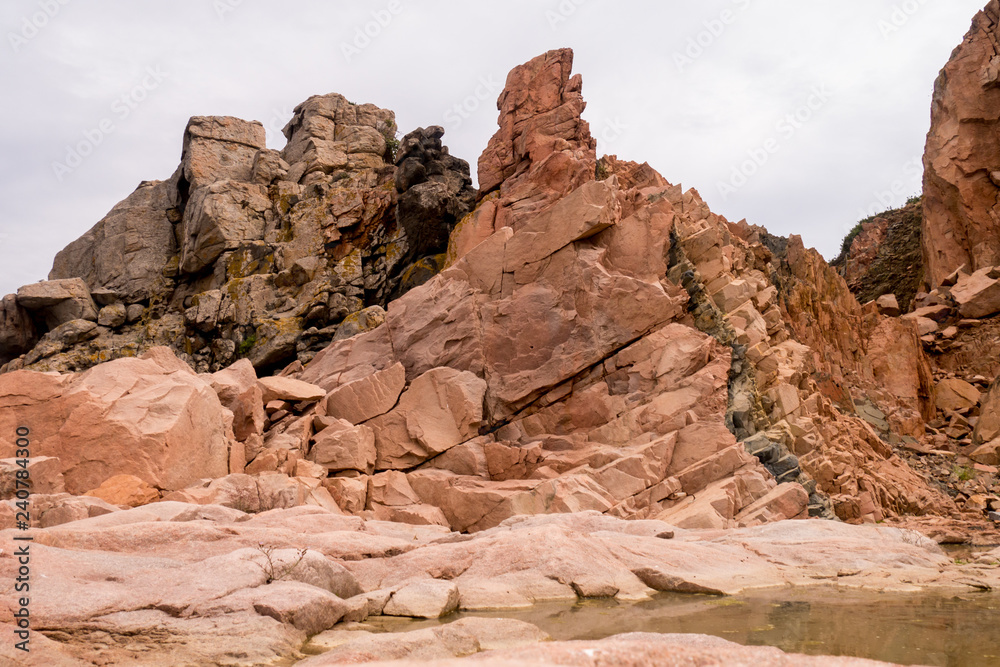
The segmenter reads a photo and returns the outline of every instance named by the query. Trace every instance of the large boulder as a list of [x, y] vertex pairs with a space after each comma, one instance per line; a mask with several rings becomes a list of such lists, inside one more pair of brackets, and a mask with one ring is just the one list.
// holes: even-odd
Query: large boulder
[[376, 469], [408, 469], [475, 436], [483, 420], [483, 402], [487, 383], [470, 372], [441, 367], [431, 370], [418, 377], [402, 395], [397, 406], [389, 412], [368, 422], [374, 432], [377, 452]]
[[184, 213], [180, 266], [183, 271], [195, 274], [215, 262], [224, 251], [237, 249], [244, 242], [263, 239], [267, 214], [272, 205], [263, 186], [227, 180], [217, 182], [194, 191]]
[[1000, 264], [1000, 208], [997, 203], [1000, 180], [996, 156], [1000, 148], [1000, 64], [996, 59], [996, 46], [1000, 21], [1000, 1], [992, 0], [976, 16], [962, 43], [957, 47], [936, 81], [932, 104], [931, 121], [924, 157], [924, 218], [922, 242], [928, 281], [936, 287], [963, 264], [969, 271]]
[[92, 228], [57, 254], [48, 277], [52, 280], [72, 278], [81, 278], [92, 288], [103, 287], [114, 291], [126, 302], [133, 303], [149, 298], [163, 290], [165, 284], [164, 269], [178, 250], [170, 215], [177, 204], [177, 187], [174, 181], [145, 181], [124, 200], [118, 204]]
[[70, 321], [79, 319], [91, 321], [98, 321], [98, 310], [86, 283], [80, 277], [67, 279], [43, 281], [20, 287], [17, 294], [17, 303], [24, 309], [33, 313], [50, 330]]
[[385, 165], [388, 138], [393, 138], [396, 130], [395, 117], [392, 111], [381, 109], [371, 104], [355, 104], [338, 94], [313, 96], [296, 107], [292, 118], [282, 131], [288, 140], [281, 157], [290, 165], [288, 179], [294, 182], [305, 181], [310, 174], [328, 175], [338, 171], [379, 168]]
[[962, 276], [951, 289], [951, 295], [958, 305], [959, 313], [966, 318], [984, 318], [1000, 313], [1000, 267], [987, 266], [967, 276]]
[[0, 376], [0, 434], [0, 457], [13, 457], [16, 449], [12, 435], [19, 426], [30, 429], [31, 455], [59, 457], [67, 491], [76, 495], [95, 489], [114, 475], [130, 474], [163, 491], [182, 489], [201, 478], [225, 476], [228, 472], [228, 443], [224, 410], [210, 384], [196, 375], [167, 348], [155, 348], [141, 357], [115, 360], [74, 375], [54, 375], [22, 370]]
[[981, 407], [981, 415], [976, 425], [973, 436], [974, 444], [982, 444], [1000, 438], [1000, 378], [997, 378], [986, 395], [982, 400]]
[[184, 179], [192, 190], [209, 185], [216, 181], [230, 179], [241, 181], [250, 181], [256, 152], [266, 149], [264, 126], [258, 122], [250, 122], [232, 117], [204, 117], [196, 116], [189, 120], [184, 136], [181, 167]]

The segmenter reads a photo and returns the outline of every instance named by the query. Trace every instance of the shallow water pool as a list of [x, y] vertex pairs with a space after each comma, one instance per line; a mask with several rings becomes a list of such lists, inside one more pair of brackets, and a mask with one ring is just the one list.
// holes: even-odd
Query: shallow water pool
[[[598, 639], [625, 632], [692, 633], [715, 635], [741, 644], [774, 646], [791, 653], [854, 656], [899, 663], [956, 667], [1000, 667], [1000, 593], [941, 594], [883, 594], [827, 588], [806, 589], [783, 589], [731, 597], [716, 597], [664, 594], [651, 601], [633, 604], [604, 600], [585, 601], [574, 604], [549, 604], [518, 612], [460, 613], [441, 620], [449, 622], [468, 615], [514, 618], [536, 624], [556, 640]], [[435, 623], [416, 623], [386, 618], [372, 619], [368, 623], [389, 631], [412, 630]]]

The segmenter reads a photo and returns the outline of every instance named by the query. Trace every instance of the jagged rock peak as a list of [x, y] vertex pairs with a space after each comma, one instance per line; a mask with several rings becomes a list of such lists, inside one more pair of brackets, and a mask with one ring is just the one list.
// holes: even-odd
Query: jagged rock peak
[[550, 158], [556, 152], [582, 153], [593, 156], [597, 144], [590, 135], [589, 124], [580, 117], [586, 106], [582, 96], [582, 75], [571, 76], [573, 56], [572, 49], [561, 49], [548, 52], [512, 70], [507, 78], [505, 88], [498, 101], [500, 127], [479, 160], [479, 176], [481, 197], [495, 190], [507, 179]]

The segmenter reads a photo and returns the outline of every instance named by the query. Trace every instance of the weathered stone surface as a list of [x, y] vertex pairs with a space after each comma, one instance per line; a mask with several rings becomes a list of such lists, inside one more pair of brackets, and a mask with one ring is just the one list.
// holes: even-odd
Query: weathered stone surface
[[901, 401], [926, 419], [933, 418], [932, 384], [933, 380], [930, 364], [917, 335], [915, 327], [905, 320], [891, 318], [881, 321], [869, 335], [866, 342], [867, 348], [866, 362], [870, 367], [873, 378], [882, 389]]
[[475, 206], [476, 192], [473, 187], [468, 163], [450, 155], [440, 142], [445, 130], [439, 126], [415, 129], [401, 140], [395, 160], [397, 167], [395, 183], [399, 195], [396, 214], [397, 222], [405, 232], [409, 243], [409, 254], [400, 262], [404, 267], [420, 257], [443, 253], [447, 248], [450, 234], [455, 225]]
[[171, 182], [145, 181], [130, 196], [118, 204], [95, 226], [56, 255], [49, 277], [50, 281], [80, 277], [92, 288], [102, 287], [114, 290], [128, 304], [149, 298], [162, 290], [165, 282], [164, 269], [177, 252], [177, 245], [168, 211], [174, 207], [176, 184]]
[[384, 414], [395, 406], [406, 384], [406, 373], [402, 364], [397, 363], [384, 370], [377, 371], [368, 376], [340, 386], [329, 393], [324, 402], [326, 413], [332, 417], [345, 420], [353, 424], [359, 424]]
[[278, 151], [264, 149], [257, 152], [254, 156], [250, 181], [260, 185], [270, 185], [276, 181], [282, 179], [287, 175], [290, 165], [282, 159]]
[[[0, 378], [0, 452], [15, 421], [39, 422], [38, 454], [57, 455], [66, 488], [76, 494], [123, 474], [101, 493], [126, 505], [145, 501], [146, 484], [164, 492], [164, 501], [120, 512], [93, 497], [52, 496], [41, 500], [40, 524], [63, 527], [39, 535], [44, 571], [54, 562], [68, 607], [44, 598], [40, 616], [67, 633], [87, 623], [104, 633], [191, 639], [209, 622], [260, 630], [254, 646], [291, 646], [252, 658], [262, 664], [293, 656], [309, 632], [383, 612], [433, 617], [454, 609], [522, 608], [538, 601], [588, 598], [647, 599], [658, 589], [713, 593], [845, 578], [844, 585], [882, 589], [954, 582], [951, 562], [915, 533], [784, 519], [835, 515], [849, 523], [895, 522], [920, 514], [946, 522], [989, 504], [977, 486], [963, 510], [937, 490], [906, 452], [944, 451], [976, 426], [986, 438], [994, 421], [988, 398], [978, 415], [966, 386], [944, 381], [937, 415], [930, 363], [922, 347], [989, 356], [992, 324], [957, 320], [949, 288], [922, 295], [909, 318], [887, 318], [875, 302], [860, 306], [842, 278], [799, 238], [783, 239], [712, 213], [697, 192], [671, 185], [648, 166], [605, 158], [595, 173], [593, 140], [580, 116], [583, 100], [566, 51], [549, 53], [515, 71], [501, 101], [501, 129], [483, 157], [496, 182], [452, 231], [449, 253], [433, 256], [469, 194], [466, 171], [443, 148], [437, 127], [407, 135], [392, 165], [392, 113], [334, 95], [312, 98], [295, 110], [282, 156], [229, 135], [223, 122], [190, 133], [185, 169], [165, 186], [163, 214], [185, 242], [159, 268], [163, 286], [134, 303], [122, 292], [125, 318], [63, 323]], [[329, 558], [343, 559], [357, 590], [334, 590], [318, 582]], [[130, 356], [168, 335], [184, 362], [164, 354], [101, 365], [111, 355]], [[81, 375], [24, 374], [22, 364], [50, 368], [97, 367]], [[978, 460], [991, 460], [997, 435], [976, 444]], [[0, 527], [14, 526], [10, 503], [0, 503]], [[266, 553], [276, 557], [288, 576], [269, 575]], [[198, 665], [220, 661], [183, 652], [170, 654]], [[453, 646], [475, 648], [478, 637], [461, 632]], [[951, 370], [978, 391], [987, 381]], [[93, 285], [110, 308], [114, 288]], [[428, 652], [448, 642], [425, 636]]]
[[534, 217], [508, 241], [504, 250], [504, 272], [511, 273], [549, 257], [570, 244], [593, 236], [617, 223], [622, 213], [613, 188], [604, 182], [592, 182], [584, 185], [560, 200], [550, 208]]
[[[334, 626], [348, 612], [349, 606], [337, 596], [308, 584], [278, 581], [252, 590], [250, 602], [254, 611], [262, 616], [273, 618], [283, 624], [291, 626], [310, 636], [324, 631]], [[228, 598], [224, 598], [215, 604], [225, 604]]]
[[205, 117], [197, 116], [190, 119], [184, 133], [181, 170], [184, 178], [192, 191], [221, 180], [250, 181], [253, 161], [257, 152], [265, 149], [265, 131], [260, 122], [249, 122], [233, 117]]
[[182, 232], [180, 269], [188, 273], [197, 273], [214, 263], [224, 251], [237, 249], [241, 243], [262, 238], [265, 230], [266, 214], [271, 207], [266, 190], [261, 186], [227, 180], [222, 180], [194, 191], [185, 209]]
[[1000, 6], [991, 0], [974, 18], [972, 26], [936, 81], [932, 105], [932, 121], [924, 156], [924, 207], [923, 244], [928, 279], [932, 287], [939, 286], [947, 276], [964, 265], [972, 271], [1000, 264], [1000, 229], [996, 216], [997, 184], [991, 174], [996, 171], [995, 155], [997, 151], [996, 127], [1000, 119], [1000, 74], [995, 59]]
[[960, 379], [944, 379], [935, 386], [935, 402], [938, 409], [959, 411], [977, 406], [981, 398], [981, 393], [976, 387]]
[[51, 330], [67, 322], [78, 319], [97, 321], [98, 311], [85, 282], [77, 277], [72, 279], [44, 281], [20, 287], [17, 294], [17, 303], [25, 309], [34, 313]]
[[352, 663], [365, 661], [414, 659], [439, 661], [454, 657], [463, 657], [474, 653], [527, 646], [549, 639], [548, 635], [529, 623], [513, 619], [469, 617], [440, 626], [402, 633], [385, 633], [379, 634], [366, 632], [334, 631], [312, 638], [309, 645], [321, 648], [332, 646], [331, 650], [302, 662], [303, 667]]
[[245, 359], [241, 359], [227, 368], [213, 373], [205, 378], [216, 392], [222, 404], [226, 407], [231, 409], [237, 399], [248, 390], [257, 385], [257, 375], [252, 363]]
[[495, 206], [493, 231], [508, 226], [518, 229], [520, 221], [594, 178], [596, 167], [596, 142], [591, 136], [588, 124], [580, 116], [586, 105], [582, 97], [582, 79], [580, 75], [570, 77], [574, 54], [569, 48], [549, 52], [511, 71], [498, 102], [500, 128], [480, 158], [478, 167], [480, 198], [500, 188], [500, 198]]
[[981, 409], [981, 415], [976, 425], [973, 435], [973, 443], [980, 444], [992, 441], [1000, 436], [1000, 377], [991, 386], [986, 396], [982, 398]]
[[97, 488], [87, 492], [85, 495], [95, 497], [114, 505], [133, 507], [138, 507], [156, 501], [160, 496], [158, 491], [141, 479], [132, 475], [117, 475], [106, 480]]
[[26, 465], [22, 466], [23, 458], [0, 459], [0, 499], [7, 499], [14, 498], [19, 487], [17, 483], [18, 471], [26, 470], [31, 480], [31, 493], [36, 495], [47, 494], [57, 494], [65, 492], [61, 463], [58, 458], [45, 456], [35, 456], [27, 459]]
[[127, 314], [125, 305], [121, 304], [112, 304], [102, 307], [98, 314], [97, 321], [99, 325], [112, 328], [116, 328], [125, 324], [127, 319]]
[[371, 104], [353, 104], [338, 93], [311, 97], [295, 108], [293, 117], [283, 130], [288, 142], [281, 156], [290, 164], [289, 177], [298, 174], [298, 180], [314, 172], [330, 173], [343, 168], [373, 168], [385, 165], [382, 159], [386, 152], [386, 137], [394, 135], [396, 128], [394, 113]]
[[18, 304], [15, 295], [6, 295], [0, 301], [0, 365], [5, 364], [11, 360], [31, 350], [38, 341], [38, 335], [36, 327], [27, 310]]
[[344, 420], [336, 420], [332, 424], [317, 433], [308, 458], [332, 471], [353, 470], [369, 474], [373, 472], [376, 461], [376, 440], [372, 428], [366, 425], [354, 425]]
[[417, 377], [400, 397], [398, 405], [389, 412], [368, 422], [375, 435], [377, 454], [376, 468], [381, 470], [410, 468], [475, 436], [483, 419], [483, 401], [487, 383], [471, 373], [447, 368], [436, 368]]
[[960, 314], [966, 318], [982, 318], [992, 316], [1000, 312], [1000, 271], [992, 266], [988, 266], [968, 276], [960, 278], [950, 291], [952, 296], [958, 304]]
[[383, 610], [383, 614], [390, 616], [403, 616], [421, 618], [438, 618], [446, 615], [457, 609], [459, 604], [459, 588], [452, 582], [433, 579], [415, 581], [407, 584], [394, 592]]
[[290, 377], [273, 376], [260, 378], [257, 382], [263, 391], [263, 404], [276, 400], [299, 402], [307, 402], [318, 401], [327, 394], [322, 388]]
[[[589, 667], [596, 664], [641, 666], [722, 665], [750, 665], [768, 667], [894, 667], [889, 663], [850, 657], [811, 656], [786, 653], [774, 647], [745, 646], [713, 636], [689, 634], [628, 633], [597, 641], [546, 642], [527, 648], [494, 652], [475, 658], [475, 664], [485, 667], [512, 667], [516, 665], [530, 665], [534, 667], [554, 667], [558, 665]], [[418, 667], [424, 663], [418, 658], [388, 662], [372, 662], [372, 667]], [[467, 659], [443, 659], [435, 654], [435, 664], [445, 667], [459, 667], [467, 663]], [[311, 667], [340, 664], [334, 656], [325, 660], [323, 655], [305, 662]]]
[[1000, 437], [976, 448], [969, 456], [974, 461], [984, 465], [995, 466], [1000, 465]]
[[880, 313], [888, 317], [895, 317], [901, 314], [900, 308], [896, 296], [893, 294], [886, 294], [875, 300]]
[[[183, 488], [201, 477], [221, 477], [228, 473], [228, 452], [222, 407], [214, 390], [167, 349], [160, 347], [140, 358], [116, 360], [77, 375], [52, 376], [23, 370], [0, 376], [0, 431], [7, 433], [24, 424], [30, 424], [34, 444], [32, 454], [60, 457], [67, 490], [74, 494], [89, 491], [116, 474], [131, 474], [158, 488], [171, 490]], [[12, 441], [0, 442], [0, 455], [13, 456], [15, 448]]]

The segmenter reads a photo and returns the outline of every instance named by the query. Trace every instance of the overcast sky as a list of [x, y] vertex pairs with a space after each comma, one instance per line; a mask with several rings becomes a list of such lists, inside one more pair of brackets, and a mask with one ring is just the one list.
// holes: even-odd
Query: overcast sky
[[545, 51], [567, 46], [576, 51], [575, 70], [583, 74], [588, 118], [601, 153], [649, 163], [672, 182], [697, 188], [716, 213], [762, 225], [778, 235], [798, 234], [829, 258], [837, 253], [842, 238], [861, 216], [903, 202], [920, 190], [922, 156], [934, 79], [986, 0], [503, 0], [308, 0], [6, 0], [0, 7], [0, 91], [0, 295], [47, 276], [55, 253], [90, 228], [143, 180], [168, 178], [179, 163], [183, 128], [191, 115], [231, 115], [264, 123], [270, 148], [283, 147], [281, 132], [295, 105], [311, 95], [333, 92], [395, 110], [402, 133], [422, 125], [444, 125], [451, 152], [474, 165], [496, 127], [496, 100], [509, 69]]

